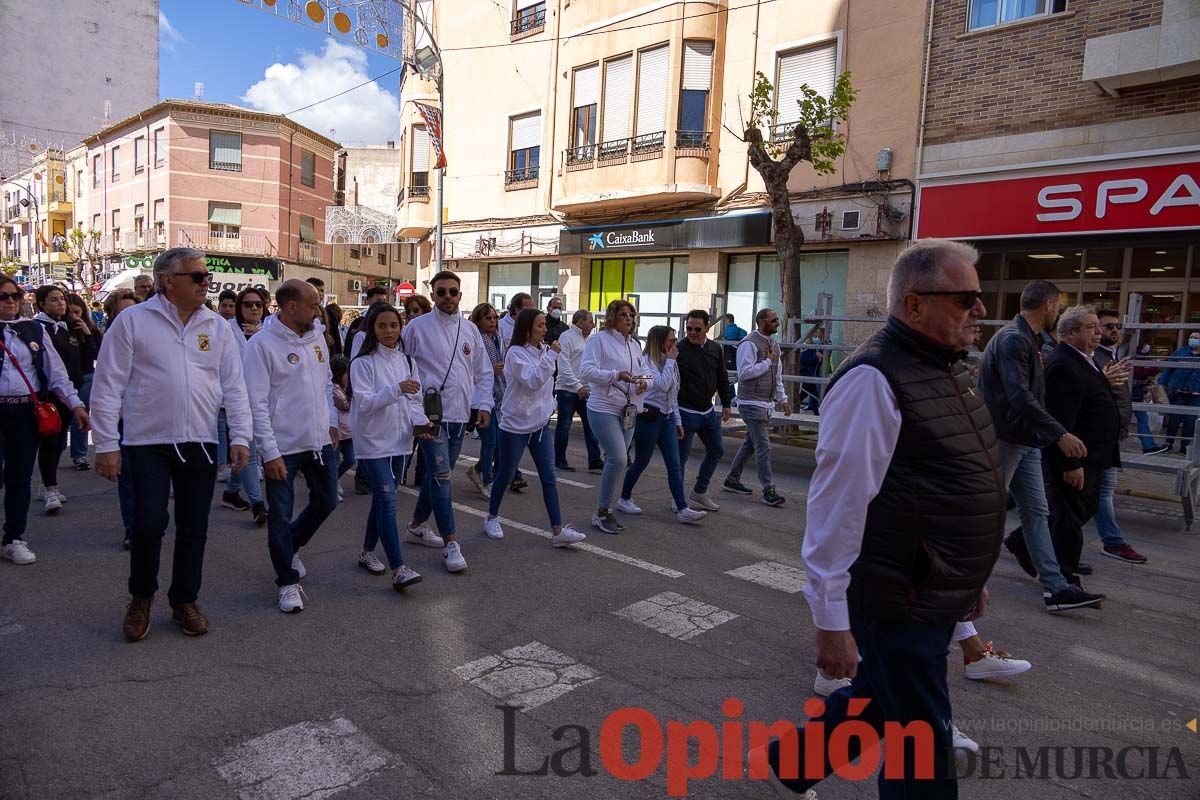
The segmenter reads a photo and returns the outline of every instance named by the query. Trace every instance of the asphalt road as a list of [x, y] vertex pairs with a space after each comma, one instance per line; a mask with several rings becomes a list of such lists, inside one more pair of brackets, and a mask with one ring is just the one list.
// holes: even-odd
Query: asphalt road
[[[162, 586], [148, 639], [130, 645], [120, 636], [127, 574], [115, 489], [93, 473], [61, 473], [69, 503], [57, 517], [43, 517], [36, 502], [28, 538], [39, 559], [30, 567], [0, 564], [0, 798], [235, 798], [266, 800], [438, 797], [507, 798], [656, 798], [668, 796], [667, 770], [662, 765], [643, 780], [620, 780], [607, 771], [601, 752], [603, 722], [622, 706], [644, 708], [660, 721], [728, 723], [721, 702], [735, 696], [745, 707], [732, 721], [799, 719], [812, 688], [814, 647], [799, 555], [810, 451], [776, 448], [777, 483], [789, 502], [781, 509], [715, 490], [722, 509], [696, 527], [674, 523], [661, 462], [656, 460], [634, 495], [647, 512], [617, 537], [587, 527], [599, 477], [583, 471], [564, 476], [560, 491], [566, 517], [589, 535], [589, 549], [555, 550], [544, 538], [547, 523], [537, 485], [505, 501], [506, 539], [491, 542], [480, 531], [483, 501], [457, 469], [453, 485], [468, 572], [448, 575], [437, 550], [406, 546], [405, 557], [425, 580], [402, 595], [355, 565], [369, 500], [348, 490], [345, 502], [305, 550], [307, 606], [301, 615], [280, 614], [263, 529], [214, 504], [201, 605], [211, 621], [210, 635], [188, 639], [173, 626]], [[991, 581], [992, 607], [979, 626], [985, 639], [1036, 664], [1031, 672], [1006, 682], [974, 683], [963, 679], [957, 648], [951, 650], [950, 683], [958, 725], [993, 751], [992, 777], [964, 779], [960, 794], [972, 798], [1200, 798], [1200, 737], [1185, 728], [1200, 710], [1199, 537], [1186, 534], [1174, 506], [1122, 497], [1118, 515], [1130, 541], [1152, 559], [1142, 567], [1102, 558], [1093, 536], [1085, 551], [1098, 572], [1086, 585], [1110, 596], [1103, 610], [1046, 615], [1036, 585], [1004, 554]], [[1150, 748], [1165, 779], [1086, 777], [1090, 756], [1080, 748], [1125, 749], [1125, 774], [1149, 770]], [[718, 775], [688, 783], [689, 797], [771, 798], [764, 784], [722, 778]], [[594, 775], [505, 775], [505, 704], [523, 708], [509, 713], [512, 768], [534, 772], [555, 750], [557, 771], [578, 773], [583, 749]], [[873, 783], [833, 778], [817, 789], [821, 799], [875, 797]], [[1046, 779], [1012, 776], [1019, 749], [1051, 767]], [[1084, 758], [1084, 776], [1071, 778], [1077, 752]], [[401, 498], [402, 517], [412, 510], [412, 496]], [[572, 461], [587, 462], [575, 441]], [[636, 758], [629, 735], [624, 756]]]

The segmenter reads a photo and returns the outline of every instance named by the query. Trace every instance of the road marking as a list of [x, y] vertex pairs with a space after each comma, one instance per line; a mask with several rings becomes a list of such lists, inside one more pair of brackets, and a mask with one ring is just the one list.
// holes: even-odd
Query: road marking
[[687, 641], [725, 622], [736, 619], [738, 615], [673, 592], [665, 592], [618, 610], [614, 614], [681, 641]]
[[329, 721], [299, 723], [246, 741], [230, 749], [213, 765], [218, 774], [234, 787], [240, 800], [320, 800], [362, 783], [381, 771], [394, 765], [394, 756], [376, 743], [346, 718], [337, 718]]
[[[685, 573], [591, 544], [583, 542], [570, 546], [575, 549], [584, 551], [670, 578], [683, 577]], [[553, 535], [551, 531], [537, 528], [499, 515], [497, 518], [505, 528], [512, 528], [530, 533], [549, 540]], [[454, 509], [481, 518], [487, 517], [487, 512], [454, 501], [452, 505]], [[396, 490], [414, 496], [419, 496], [419, 491], [403, 486], [398, 486]]]
[[0, 636], [19, 633], [24, 630], [23, 626], [16, 622], [15, 617], [0, 616]]
[[1200, 683], [1178, 679], [1168, 674], [1159, 666], [1126, 658], [1081, 644], [1069, 646], [1067, 653], [1088, 669], [1098, 665], [1127, 679], [1149, 685], [1160, 691], [1165, 691], [1190, 701], [1200, 694]]
[[725, 574], [747, 581], [792, 594], [800, 592], [807, 582], [807, 576], [803, 570], [772, 561], [763, 561], [725, 572]]
[[[557, 476], [557, 482], [576, 487], [586, 489], [592, 489], [596, 487], [593, 485], [584, 483], [564, 478], [560, 476]], [[479, 459], [475, 457], [460, 454], [459, 459], [461, 461], [463, 460], [473, 462], [478, 462]]]
[[599, 674], [572, 658], [537, 641], [517, 647], [467, 663], [452, 670], [458, 677], [506, 704], [518, 706], [527, 711], [551, 701], [575, 689], [599, 679]]

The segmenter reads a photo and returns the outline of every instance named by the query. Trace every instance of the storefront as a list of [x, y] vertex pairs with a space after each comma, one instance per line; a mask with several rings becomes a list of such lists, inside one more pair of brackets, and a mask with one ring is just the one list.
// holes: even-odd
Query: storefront
[[[918, 238], [940, 237], [971, 241], [981, 252], [979, 272], [990, 319], [1010, 318], [1019, 311], [1019, 294], [1026, 283], [1036, 278], [1054, 281], [1062, 291], [1064, 304], [1085, 303], [1127, 311], [1132, 294], [1142, 296], [1142, 322], [1200, 322], [1200, 148], [1192, 152], [1091, 159], [1086, 163], [1041, 164], [1017, 169], [932, 176], [921, 183], [918, 212]], [[1182, 330], [1155, 330], [1151, 344], [1162, 354], [1183, 342]]]

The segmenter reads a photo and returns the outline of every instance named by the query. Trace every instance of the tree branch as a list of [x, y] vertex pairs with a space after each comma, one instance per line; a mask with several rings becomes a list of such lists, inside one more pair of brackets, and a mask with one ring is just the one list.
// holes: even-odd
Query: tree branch
[[797, 125], [793, 133], [793, 138], [787, 150], [779, 163], [779, 167], [786, 172], [790, 171], [795, 165], [803, 161], [812, 162], [812, 143], [807, 128], [803, 125]]

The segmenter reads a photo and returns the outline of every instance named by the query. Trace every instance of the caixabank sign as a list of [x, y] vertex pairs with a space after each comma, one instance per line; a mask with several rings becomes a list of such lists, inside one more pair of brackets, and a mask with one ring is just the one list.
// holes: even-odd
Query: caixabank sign
[[770, 245], [770, 213], [756, 213], [751, 214], [631, 223], [563, 229], [560, 233], [560, 255], [582, 254], [599, 256], [636, 251], [661, 251]]

